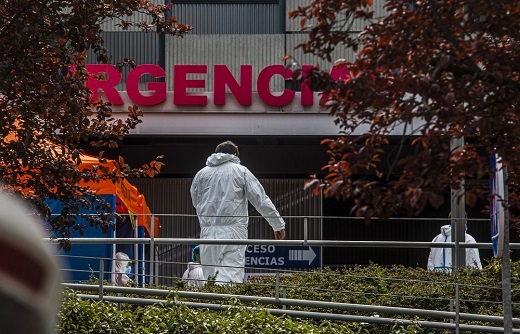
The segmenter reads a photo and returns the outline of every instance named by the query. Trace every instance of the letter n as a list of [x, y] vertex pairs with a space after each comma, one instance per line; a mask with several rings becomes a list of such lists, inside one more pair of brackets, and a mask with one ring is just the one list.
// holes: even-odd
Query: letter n
[[226, 95], [226, 87], [228, 87], [235, 98], [240, 105], [248, 106], [252, 104], [252, 65], [240, 65], [240, 85], [237, 81], [226, 65], [214, 65], [214, 105], [225, 105]]

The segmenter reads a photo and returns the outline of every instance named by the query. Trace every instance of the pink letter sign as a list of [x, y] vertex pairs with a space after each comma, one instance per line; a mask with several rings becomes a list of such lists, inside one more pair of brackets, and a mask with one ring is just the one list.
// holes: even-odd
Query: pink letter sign
[[252, 65], [242, 65], [240, 68], [240, 83], [239, 85], [226, 65], [214, 65], [214, 105], [225, 105], [226, 93], [226, 86], [229, 87], [231, 92], [241, 106], [242, 105], [246, 106], [252, 104]]
[[[123, 105], [123, 101], [120, 96], [115, 86], [121, 82], [122, 75], [116, 68], [111, 65], [103, 64], [90, 64], [85, 66], [90, 75], [86, 85], [93, 93], [92, 98], [95, 102], [99, 99], [98, 95], [99, 93], [99, 89], [103, 91], [107, 99], [114, 105]], [[103, 73], [108, 77], [104, 80], [95, 77]]]
[[147, 89], [154, 92], [152, 95], [143, 95], [139, 90], [139, 80], [143, 75], [148, 74], [152, 75], [155, 78], [164, 78], [166, 74], [164, 70], [158, 65], [140, 65], [130, 71], [127, 77], [126, 87], [129, 98], [135, 103], [139, 105], [148, 106], [160, 104], [166, 100], [166, 82], [147, 82]]
[[294, 97], [295, 93], [294, 91], [288, 89], [284, 89], [283, 93], [278, 96], [273, 95], [270, 90], [269, 86], [271, 78], [275, 75], [281, 75], [285, 79], [289, 79], [292, 75], [292, 71], [288, 70], [284, 70], [284, 65], [272, 65], [263, 69], [260, 73], [258, 77], [257, 84], [258, 93], [261, 99], [267, 104], [273, 106], [283, 106], [291, 102]]
[[176, 105], [207, 105], [207, 96], [202, 95], [190, 94], [186, 93], [188, 88], [205, 88], [205, 80], [195, 79], [188, 79], [187, 77], [189, 73], [207, 74], [207, 65], [174, 65], [174, 81], [173, 85], [174, 103]]

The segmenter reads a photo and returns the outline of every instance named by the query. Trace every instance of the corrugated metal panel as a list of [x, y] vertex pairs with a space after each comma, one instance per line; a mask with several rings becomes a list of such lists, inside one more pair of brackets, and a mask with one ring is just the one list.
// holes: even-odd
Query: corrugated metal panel
[[278, 4], [214, 4], [210, 3], [204, 4], [176, 4], [174, 1], [173, 14], [183, 23], [188, 23], [195, 29], [189, 34], [273, 34], [282, 33], [281, 25], [282, 13]]
[[[301, 179], [260, 179], [268, 195], [286, 222], [287, 226], [286, 230], [288, 239], [304, 239], [304, 217], [317, 216], [321, 216], [321, 202], [320, 198], [315, 196], [308, 190], [304, 190], [303, 187], [305, 180]], [[254, 239], [270, 239], [274, 236], [271, 228], [252, 206], [250, 206], [249, 214], [254, 217], [250, 218], [249, 238]], [[308, 218], [308, 239], [321, 239], [321, 219], [313, 218]]]
[[[373, 6], [372, 9], [374, 11], [374, 15], [373, 18], [374, 22], [377, 22], [377, 20], [382, 18], [388, 15], [388, 12], [384, 9], [384, 5], [386, 0], [374, 0]], [[352, 29], [354, 31], [362, 31], [368, 23], [369, 22], [365, 22], [358, 20], [357, 21], [353, 26]]]
[[[188, 24], [194, 28], [190, 34], [274, 34], [283, 32], [282, 22], [284, 18], [279, 4], [271, 3], [233, 3], [229, 4], [221, 3], [217, 4], [209, 2], [205, 4], [197, 3], [176, 3], [174, 0], [172, 10], [168, 15], [172, 15], [177, 17], [179, 23]], [[122, 20], [107, 20], [101, 24], [102, 30], [108, 32], [135, 31], [140, 31], [140, 29], [133, 27], [124, 31], [119, 25]], [[136, 14], [124, 18], [124, 20], [136, 23], [143, 22], [150, 22], [150, 17], [143, 13], [134, 13]], [[152, 0], [151, 2], [155, 4], [164, 4], [164, 0]]]
[[[286, 0], [285, 3], [286, 9], [285, 9], [287, 17], [285, 25], [285, 28], [286, 32], [296, 32], [300, 31], [301, 26], [300, 25], [300, 20], [302, 19], [293, 19], [289, 18], [289, 14], [290, 12], [295, 10], [299, 7], [302, 7], [310, 5], [310, 1], [308, 0]], [[308, 21], [307, 25], [312, 23], [312, 21], [309, 23]]]
[[[296, 10], [299, 6], [301, 7], [306, 6], [310, 4], [310, 0], [287, 0], [286, 3], [286, 9], [287, 17], [285, 26], [287, 32], [299, 32], [301, 28], [300, 22], [301, 18], [294, 19], [290, 19], [288, 15], [290, 11]], [[377, 18], [382, 17], [387, 15], [387, 13], [383, 7], [385, 0], [374, 0], [373, 5], [369, 10], [374, 10], [374, 19]], [[351, 31], [358, 32], [362, 30], [367, 24], [359, 21], [351, 29]], [[307, 26], [314, 24], [312, 20], [305, 22]], [[338, 19], [340, 16], [338, 14]]]
[[[309, 0], [291, 0], [286, 2], [287, 21], [286, 22], [286, 30], [289, 34], [286, 34], [286, 54], [292, 55], [297, 62], [301, 64], [312, 64], [310, 65], [318, 64], [322, 70], [330, 70], [335, 60], [340, 59], [345, 59], [352, 62], [355, 58], [355, 54], [350, 50], [344, 50], [341, 46], [337, 46], [335, 50], [331, 53], [332, 62], [330, 63], [312, 54], [304, 54], [300, 48], [294, 49], [300, 44], [309, 40], [308, 33], [300, 32], [300, 19], [290, 19], [288, 16], [291, 11], [303, 6], [309, 5]], [[374, 0], [374, 8], [376, 8], [376, 12], [380, 10], [381, 5], [384, 0]], [[307, 25], [312, 24], [312, 21], [308, 21]]]
[[[132, 179], [131, 183], [136, 186], [145, 197], [148, 205], [153, 213], [158, 215], [161, 227], [159, 233], [159, 237], [168, 238], [199, 238], [199, 226], [191, 200], [189, 189], [191, 184], [191, 179], [151, 179], [143, 178], [141, 179]], [[158, 245], [158, 284], [172, 286], [176, 277], [181, 277], [186, 268], [186, 264], [191, 258], [191, 247], [188, 245]]]
[[[362, 219], [351, 218], [344, 216], [331, 217], [324, 217], [324, 239], [328, 240], [389, 241], [409, 241], [430, 242], [440, 231], [440, 227], [448, 222], [438, 218], [416, 218], [415, 220], [395, 218], [386, 221], [374, 219], [367, 225]], [[419, 267], [426, 268], [427, 261], [430, 249], [424, 248], [418, 249], [405, 247], [399, 248], [365, 247], [323, 247], [324, 266], [331, 267], [340, 267], [360, 265], [366, 265], [373, 263], [383, 266], [402, 265], [410, 267]], [[479, 242], [488, 242], [490, 235], [489, 222], [485, 220], [480, 221], [468, 219], [468, 232]], [[482, 248], [479, 252], [482, 260], [493, 258], [492, 250]], [[348, 213], [351, 207], [345, 207], [344, 211]], [[324, 205], [326, 211], [328, 205], [327, 200]]]
[[[132, 28], [125, 30], [118, 26], [122, 21], [113, 19], [112, 20], [108, 20], [102, 23], [101, 27], [103, 31], [108, 32], [134, 31], [140, 31], [140, 28]], [[150, 17], [142, 13], [136, 13], [131, 16], [127, 16], [123, 18], [126, 21], [137, 23], [145, 21], [150, 23]], [[164, 4], [164, 0], [150, 0], [151, 3], [156, 4]]]
[[389, 12], [384, 8], [384, 7], [386, 0], [375, 0], [374, 3], [375, 18], [376, 17], [383, 17], [387, 16]]
[[[261, 70], [269, 65], [278, 64], [283, 64], [282, 59], [285, 54], [284, 45], [284, 35], [191, 35], [181, 39], [170, 36], [166, 39], [166, 68], [168, 89], [172, 91], [172, 79], [167, 77], [173, 72], [173, 65], [184, 64], [208, 64], [208, 73], [204, 76], [193, 76], [193, 79], [205, 79], [206, 83], [205, 91], [213, 91], [213, 78], [212, 69], [215, 64], [226, 64], [236, 78], [239, 78], [239, 69], [241, 64], [253, 64], [253, 92], [257, 89], [256, 78]], [[271, 81], [271, 91], [282, 91], [284, 87], [284, 80], [279, 76], [275, 76]]]
[[[160, 65], [161, 54], [160, 49], [160, 39], [156, 34], [139, 32], [103, 32], [102, 35], [105, 41], [105, 46], [111, 55], [113, 64], [121, 62], [126, 58], [133, 60], [138, 64], [155, 64]], [[124, 83], [131, 68], [125, 67], [122, 70], [122, 83], [115, 88], [124, 92], [126, 89]], [[98, 63], [92, 50], [87, 53], [87, 63], [92, 64]], [[154, 79], [150, 76], [143, 76], [140, 80], [142, 83], [141, 89], [145, 90], [145, 83]]]
[[[384, 221], [374, 220], [367, 224], [362, 220], [357, 219], [325, 217], [323, 222], [325, 234], [324, 239], [329, 240], [385, 240], [389, 241], [406, 239], [406, 234], [410, 225], [409, 221]], [[410, 251], [418, 253], [423, 252], [405, 248], [381, 248], [373, 247], [361, 248], [355, 247], [351, 248], [341, 247], [327, 247], [323, 249], [324, 259], [327, 259], [327, 266], [335, 267], [359, 265], [365, 265], [371, 262], [385, 265], [395, 263], [405, 259]]]
[[310, 65], [318, 64], [320, 68], [326, 70], [330, 70], [335, 60], [342, 58], [348, 61], [352, 61], [355, 59], [355, 55], [351, 49], [347, 50], [337, 47], [331, 54], [332, 62], [330, 63], [312, 54], [304, 54], [300, 48], [295, 49], [296, 46], [301, 43], [308, 39], [308, 35], [304, 34], [292, 34], [287, 36], [286, 42], [287, 48], [287, 53], [292, 55], [298, 63], [303, 64], [312, 64]]
[[[189, 189], [191, 184], [192, 178], [160, 179], [146, 179], [132, 179], [131, 183], [136, 186], [145, 197], [147, 202], [153, 213], [160, 217], [161, 228], [159, 233], [160, 237], [173, 238], [198, 238], [200, 231], [199, 226], [191, 200]], [[321, 199], [312, 195], [309, 191], [303, 189], [304, 179], [260, 179], [267, 193], [287, 223], [287, 239], [304, 239], [304, 220], [299, 216], [311, 216], [315, 218], [308, 218], [308, 239], [322, 239], [321, 220], [315, 216], [321, 216]], [[191, 253], [190, 246], [182, 245], [158, 245], [159, 263], [158, 272], [159, 278], [158, 283], [162, 285], [173, 285], [176, 277], [180, 277], [186, 268], [185, 263], [189, 261]], [[267, 222], [251, 207], [250, 210], [249, 239], [273, 239], [273, 232]]]

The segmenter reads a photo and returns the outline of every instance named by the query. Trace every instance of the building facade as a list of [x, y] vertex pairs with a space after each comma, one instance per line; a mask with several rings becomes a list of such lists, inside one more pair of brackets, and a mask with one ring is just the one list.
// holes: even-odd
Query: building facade
[[[232, 140], [240, 146], [240, 159], [263, 183], [268, 194], [288, 223], [288, 239], [303, 239], [304, 217], [308, 217], [309, 239], [430, 241], [447, 221], [449, 203], [440, 210], [429, 210], [416, 220], [398, 220], [367, 225], [359, 220], [345, 218], [351, 216], [349, 204], [312, 195], [303, 185], [309, 175], [322, 173], [321, 167], [329, 161], [325, 146], [320, 144], [322, 139], [338, 136], [339, 132], [327, 110], [318, 104], [318, 94], [293, 85], [284, 56], [291, 54], [298, 66], [316, 64], [325, 69], [332, 69], [334, 64], [305, 53], [295, 47], [308, 37], [300, 31], [300, 22], [289, 19], [288, 12], [307, 4], [310, 0], [193, 0], [189, 1], [174, 1], [173, 12], [182, 23], [188, 23], [195, 28], [183, 38], [131, 31], [123, 31], [112, 21], [104, 25], [104, 36], [115, 63], [129, 57], [142, 66], [137, 70], [124, 69], [119, 80], [111, 81], [110, 87], [94, 86], [102, 98], [116, 101], [114, 109], [123, 112], [129, 104], [139, 104], [144, 114], [143, 121], [133, 133], [124, 140], [116, 151], [105, 153], [123, 156], [130, 165], [137, 166], [163, 155], [164, 168], [160, 177], [153, 179], [137, 179], [132, 181], [146, 197], [149, 205], [161, 220], [160, 237], [198, 237], [198, 225], [189, 194], [191, 180], [220, 141]], [[429, 250], [405, 249], [328, 248], [322, 250], [320, 265], [338, 267], [374, 262], [383, 265], [399, 264], [425, 267]], [[188, 246], [172, 245], [159, 247], [159, 260], [172, 263], [159, 269], [159, 275], [164, 277], [179, 276], [185, 268], [181, 262], [188, 262], [190, 252]], [[479, 207], [468, 213], [470, 232], [479, 242], [489, 242], [489, 225]], [[266, 222], [256, 217], [251, 219], [250, 238], [272, 238]], [[332, 58], [353, 60], [354, 54], [339, 49], [334, 51]], [[375, 0], [376, 16], [384, 16], [383, 0]], [[358, 34], [363, 27], [352, 27], [352, 34]], [[112, 86], [118, 93], [106, 93]], [[490, 258], [489, 252], [483, 251], [481, 256]], [[100, 70], [92, 60], [92, 70]]]

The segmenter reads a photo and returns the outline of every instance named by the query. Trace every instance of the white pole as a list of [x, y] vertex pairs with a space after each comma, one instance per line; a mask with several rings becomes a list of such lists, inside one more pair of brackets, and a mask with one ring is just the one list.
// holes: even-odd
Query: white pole
[[[139, 244], [135, 242], [134, 247], [134, 273], [137, 284], [139, 284], [139, 263], [138, 248]], [[138, 221], [139, 217], [135, 216], [134, 235], [134, 237], [137, 242], [138, 236], [138, 225], [139, 227]]]
[[149, 250], [150, 256], [150, 260], [149, 264], [150, 270], [150, 283], [151, 285], [155, 282], [154, 278], [155, 254], [155, 243], [154, 239], [155, 229], [155, 215], [151, 215], [151, 225], [150, 246], [150, 252]]
[[[465, 242], [465, 227], [466, 223], [465, 218], [465, 204], [464, 195], [465, 191], [463, 182], [460, 186], [458, 189], [451, 189], [451, 226], [452, 242], [455, 242], [455, 247], [452, 252], [452, 266], [453, 270], [465, 267], [465, 249], [459, 248], [459, 243]], [[464, 138], [452, 138], [451, 143], [451, 152], [461, 151], [464, 145]]]
[[510, 234], [509, 215], [508, 204], [507, 170], [505, 166], [503, 169], [504, 185], [504, 197], [503, 201], [504, 219], [504, 233], [502, 259], [502, 278], [503, 312], [504, 321], [503, 325], [505, 334], [509, 334], [512, 333], [512, 306], [511, 283], [510, 251], [510, 246], [509, 244]]

